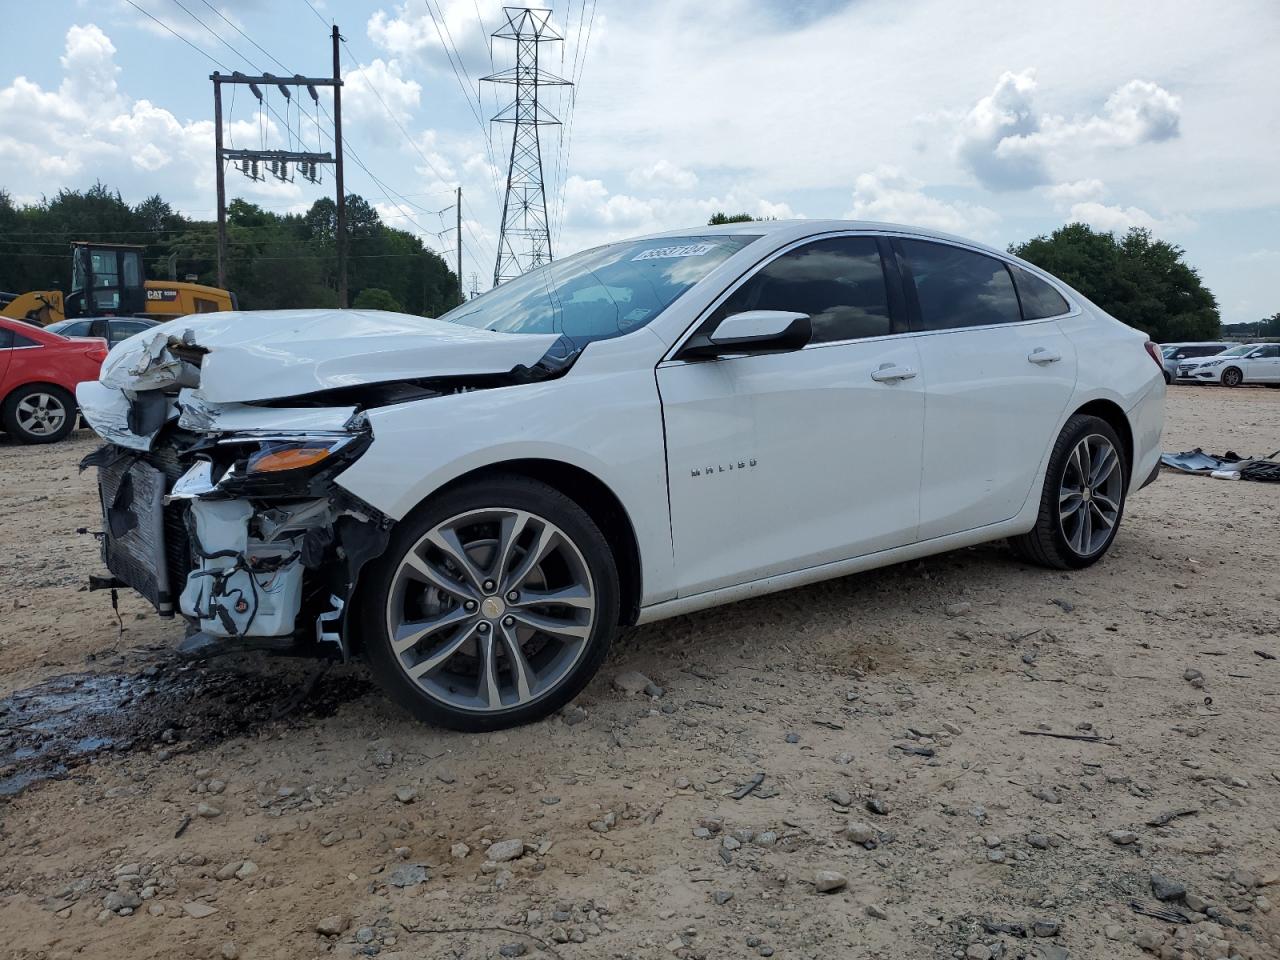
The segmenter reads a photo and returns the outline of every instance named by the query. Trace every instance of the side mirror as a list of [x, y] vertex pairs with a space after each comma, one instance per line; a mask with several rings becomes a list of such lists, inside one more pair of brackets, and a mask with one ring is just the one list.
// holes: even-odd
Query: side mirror
[[795, 312], [767, 310], [751, 310], [724, 317], [709, 336], [694, 337], [681, 353], [680, 358], [705, 358], [736, 354], [754, 354], [796, 351], [808, 344], [812, 335], [812, 327], [809, 315]]

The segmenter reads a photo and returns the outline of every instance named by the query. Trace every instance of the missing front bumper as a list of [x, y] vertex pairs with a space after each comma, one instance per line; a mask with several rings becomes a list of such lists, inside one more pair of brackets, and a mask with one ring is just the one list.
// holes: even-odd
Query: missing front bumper
[[114, 578], [146, 598], [163, 617], [181, 613], [193, 633], [216, 639], [221, 645], [322, 653], [345, 660], [349, 653], [347, 615], [362, 566], [385, 548], [391, 525], [390, 519], [333, 485], [326, 496], [300, 495], [250, 499], [228, 495], [200, 482], [201, 461], [182, 463], [176, 452], [160, 450], [144, 454], [108, 445], [86, 458], [81, 467], [97, 466], [104, 532], [100, 535], [103, 560]]

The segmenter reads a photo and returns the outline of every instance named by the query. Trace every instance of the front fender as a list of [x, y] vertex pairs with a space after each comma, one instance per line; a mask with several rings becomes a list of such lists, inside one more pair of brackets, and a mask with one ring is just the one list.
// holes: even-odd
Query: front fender
[[[339, 485], [397, 521], [449, 482], [478, 469], [522, 458], [562, 462], [592, 474], [614, 493], [628, 515], [637, 536], [646, 604], [673, 596], [673, 560], [667, 492], [666, 459], [660, 402], [652, 367], [636, 363], [629, 350], [601, 350], [595, 363], [587, 353], [565, 377], [537, 383], [467, 391], [367, 410], [374, 440], [362, 457], [336, 479]], [[641, 339], [648, 354], [655, 346]]]

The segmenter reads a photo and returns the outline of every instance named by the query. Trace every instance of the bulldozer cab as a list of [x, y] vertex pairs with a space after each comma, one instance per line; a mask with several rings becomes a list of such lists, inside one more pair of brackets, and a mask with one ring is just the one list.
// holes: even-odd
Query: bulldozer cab
[[70, 292], [65, 299], [66, 317], [95, 317], [128, 316], [146, 313], [147, 306], [143, 264], [143, 248], [139, 246], [77, 242], [72, 245], [72, 279]]

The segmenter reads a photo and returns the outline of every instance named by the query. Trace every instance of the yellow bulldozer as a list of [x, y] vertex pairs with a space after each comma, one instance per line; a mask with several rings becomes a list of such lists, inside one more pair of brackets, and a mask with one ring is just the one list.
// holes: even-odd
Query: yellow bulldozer
[[86, 242], [75, 242], [71, 244], [72, 268], [70, 292], [65, 294], [58, 289], [14, 294], [0, 292], [0, 315], [42, 326], [70, 318], [139, 316], [161, 321], [191, 314], [238, 309], [235, 296], [226, 290], [188, 282], [144, 280], [142, 246]]

